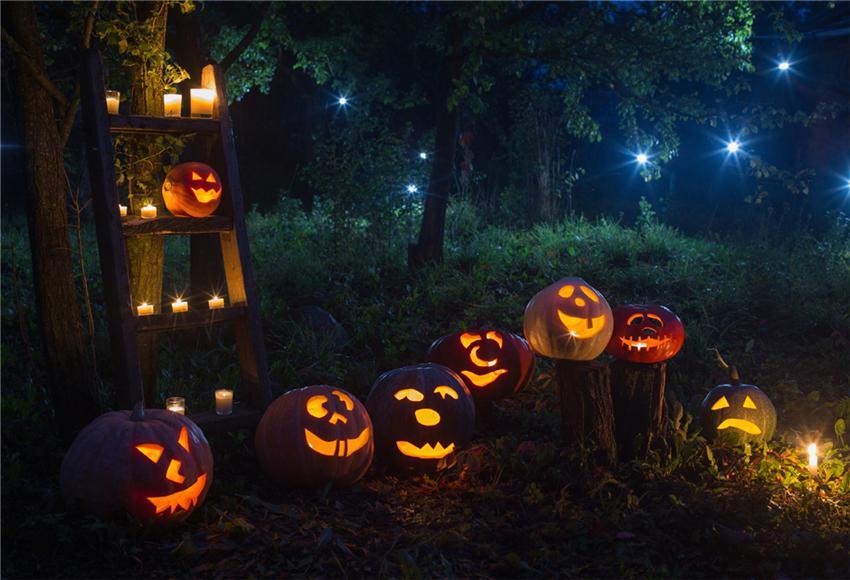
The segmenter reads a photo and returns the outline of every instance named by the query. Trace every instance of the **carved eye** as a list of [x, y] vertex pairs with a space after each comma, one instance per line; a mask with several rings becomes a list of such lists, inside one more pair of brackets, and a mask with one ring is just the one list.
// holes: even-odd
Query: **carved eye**
[[216, 183], [216, 179], [214, 175], [211, 172], [206, 180], [206, 182], [211, 183]]
[[647, 313], [648, 323], [656, 327], [663, 327], [663, 320], [657, 315], [651, 313]]
[[396, 392], [394, 396], [397, 400], [401, 400], [406, 399], [415, 402], [419, 402], [424, 400], [424, 395], [420, 392], [414, 389], [409, 388], [407, 389], [402, 389]]
[[457, 392], [449, 386], [442, 385], [436, 387], [434, 391], [435, 394], [439, 394], [443, 399], [450, 397], [456, 400], [459, 398]]
[[726, 408], [730, 406], [728, 401], [725, 396], [721, 396], [720, 400], [719, 398], [712, 406], [710, 410], [715, 411]]
[[192, 180], [195, 181], [201, 181], [202, 179], [202, 177], [197, 173], [193, 171], [191, 177]]
[[495, 342], [499, 345], [499, 348], [502, 348], [503, 344], [503, 340], [501, 336], [498, 332], [494, 331], [490, 331], [486, 333], [486, 338]]
[[150, 443], [152, 444], [141, 444], [136, 446], [135, 448], [149, 459], [151, 462], [156, 463], [158, 462], [163, 452], [163, 447], [159, 445]]
[[743, 404], [743, 408], [753, 409], [757, 408], [755, 404], [749, 396], [746, 396], [745, 400]]
[[638, 313], [630, 316], [627, 320], [627, 325], [643, 325], [643, 314]]
[[338, 390], [333, 390], [332, 392], [339, 400], [343, 402], [345, 406], [348, 411], [352, 411], [354, 408], [354, 404], [352, 400], [349, 396], [342, 392]]
[[186, 427], [182, 427], [178, 439], [178, 443], [186, 452], [190, 451], [189, 442], [188, 432]]
[[324, 406], [328, 399], [325, 395], [314, 395], [308, 399], [306, 406], [308, 413], [315, 418], [322, 418], [327, 415], [329, 411]]
[[573, 294], [575, 290], [574, 286], [570, 285], [567, 285], [560, 288], [558, 292], [559, 296], [563, 298], [570, 298]]
[[463, 333], [460, 338], [460, 341], [465, 350], [467, 348], [472, 344], [480, 339], [480, 335], [469, 333]]
[[585, 285], [581, 285], [580, 288], [583, 294], [588, 298], [594, 302], [599, 303], [599, 298], [594, 290]]

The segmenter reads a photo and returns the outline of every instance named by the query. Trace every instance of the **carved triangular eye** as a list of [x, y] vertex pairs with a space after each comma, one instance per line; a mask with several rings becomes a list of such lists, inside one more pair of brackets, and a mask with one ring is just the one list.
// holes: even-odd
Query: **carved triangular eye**
[[186, 427], [182, 427], [178, 439], [178, 444], [187, 451], [190, 451], [189, 442], [188, 432]]
[[194, 181], [198, 181], [202, 180], [202, 177], [197, 173], [193, 171], [192, 174], [191, 179]]
[[209, 183], [216, 183], [216, 179], [214, 175], [211, 172], [206, 180]]
[[729, 403], [725, 396], [721, 396], [721, 398], [719, 399], [712, 405], [711, 410], [714, 411], [729, 407]]
[[159, 460], [163, 452], [163, 447], [159, 445], [150, 443], [152, 444], [141, 444], [136, 446], [135, 448], [144, 455], [152, 462], [157, 463]]
[[753, 409], [757, 408], [755, 404], [749, 396], [746, 396], [745, 400], [743, 404], [743, 408]]

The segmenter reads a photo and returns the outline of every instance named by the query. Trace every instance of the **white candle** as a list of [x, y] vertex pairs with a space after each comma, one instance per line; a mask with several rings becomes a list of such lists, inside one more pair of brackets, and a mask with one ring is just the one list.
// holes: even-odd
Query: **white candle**
[[181, 298], [177, 298], [172, 304], [172, 312], [177, 313], [184, 312], [188, 312], [188, 303], [184, 301]]
[[213, 104], [215, 97], [215, 92], [210, 89], [192, 89], [191, 90], [191, 117], [212, 117], [213, 111]]
[[215, 296], [208, 301], [210, 311], [211, 310], [216, 309], [220, 309], [224, 307], [224, 299], [221, 297]]
[[166, 410], [174, 412], [185, 416], [185, 399], [182, 397], [168, 397], [166, 400]]
[[166, 117], [181, 117], [182, 101], [182, 94], [164, 94], [164, 113]]
[[808, 454], [808, 471], [813, 475], [817, 474], [818, 466], [817, 445], [814, 443], [810, 443], [807, 448]]
[[148, 219], [156, 218], [157, 214], [157, 207], [151, 204], [149, 204], [142, 207], [140, 211], [141, 218]]
[[146, 302], [142, 302], [141, 304], [137, 306], [137, 312], [139, 316], [143, 316], [150, 315], [154, 313], [154, 306]]
[[119, 110], [120, 92], [112, 90], [106, 90], [106, 99], [107, 109], [109, 114], [118, 114]]
[[127, 209], [128, 209], [126, 205], [118, 204], [119, 212], [119, 213], [121, 217], [126, 217], [127, 215]]
[[233, 401], [233, 391], [228, 389], [219, 389], [215, 391], [216, 413], [218, 415], [229, 415], [232, 413]]

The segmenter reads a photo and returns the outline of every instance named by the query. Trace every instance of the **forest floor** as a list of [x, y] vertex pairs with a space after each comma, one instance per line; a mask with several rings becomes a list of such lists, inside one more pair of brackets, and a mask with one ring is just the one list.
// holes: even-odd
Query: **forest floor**
[[[850, 252], [846, 226], [815, 239], [800, 234], [792, 243], [766, 239], [741, 243], [686, 237], [644, 215], [636, 228], [577, 219], [518, 232], [483, 226], [458, 209], [450, 217], [447, 262], [410, 278], [399, 251], [375, 243], [372, 231], [351, 229], [339, 244], [339, 225], [287, 211], [251, 216], [250, 227], [273, 377], [286, 388], [321, 382], [344, 386], [363, 400], [380, 371], [420, 361], [429, 343], [441, 334], [486, 323], [518, 331], [526, 301], [539, 289], [565, 274], [582, 276], [614, 303], [651, 301], [667, 304], [684, 319], [688, 335], [684, 350], [671, 363], [668, 381], [671, 409], [680, 401], [684, 415], [672, 412], [666, 444], [646, 460], [608, 469], [591, 465], [560, 444], [558, 402], [548, 361], [540, 361], [531, 384], [514, 399], [502, 401], [477, 427], [474, 440], [448, 469], [430, 477], [398, 478], [375, 467], [353, 488], [295, 491], [271, 484], [256, 465], [251, 437], [241, 432], [212, 437], [216, 475], [206, 502], [183, 524], [165, 529], [143, 529], [128, 521], [104, 522], [67, 512], [58, 491], [58, 470], [66, 447], [52, 433], [38, 365], [29, 365], [15, 308], [3, 301], [2, 478], [2, 576], [7, 577], [361, 576], [633, 577], [846, 577], [850, 568], [850, 449], [844, 427], [850, 418]], [[741, 369], [745, 381], [760, 385], [778, 408], [777, 437], [766, 447], [738, 448], [707, 444], [692, 418], [707, 390], [724, 379], [711, 348], [716, 347]], [[236, 373], [226, 334], [182, 340], [165, 338], [162, 357], [164, 391], [186, 393], [191, 405], [201, 406], [210, 393], [197, 385], [228, 384]], [[294, 309], [317, 304], [334, 314], [348, 332], [345, 346], [306, 327]], [[822, 453], [820, 472], [813, 478], [805, 468], [804, 443], [817, 439]], [[24, 274], [14, 284], [4, 270], [3, 296], [32, 296]], [[103, 376], [109, 373], [104, 323], [97, 311]], [[4, 268], [9, 264], [8, 243], [16, 234], [4, 231]], [[16, 269], [28, 272], [19, 244]], [[170, 257], [185, 257], [185, 248], [170, 248]], [[96, 305], [99, 291], [96, 273], [91, 278]], [[109, 382], [103, 382], [104, 401], [109, 404]], [[169, 280], [187, 275], [174, 268]]]

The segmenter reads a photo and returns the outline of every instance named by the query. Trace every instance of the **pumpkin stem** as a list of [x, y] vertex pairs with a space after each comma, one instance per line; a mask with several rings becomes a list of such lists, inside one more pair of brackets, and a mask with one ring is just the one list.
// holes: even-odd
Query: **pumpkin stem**
[[140, 421], [144, 420], [144, 407], [142, 401], [136, 403], [130, 417], [131, 420], [136, 421]]
[[730, 366], [729, 371], [730, 379], [733, 386], [738, 386], [740, 383], [740, 377], [737, 368], [734, 366]]

